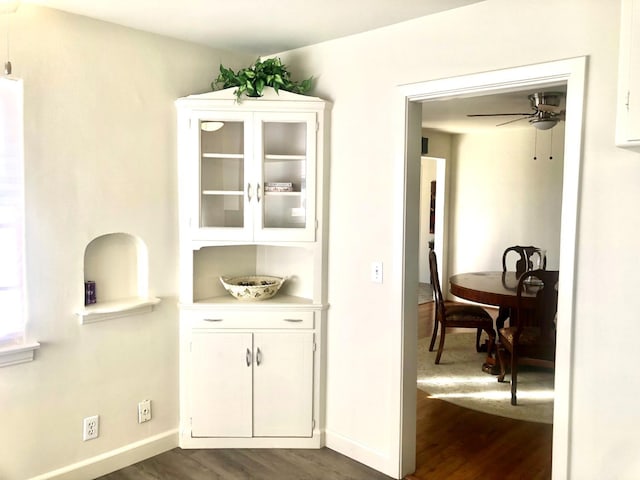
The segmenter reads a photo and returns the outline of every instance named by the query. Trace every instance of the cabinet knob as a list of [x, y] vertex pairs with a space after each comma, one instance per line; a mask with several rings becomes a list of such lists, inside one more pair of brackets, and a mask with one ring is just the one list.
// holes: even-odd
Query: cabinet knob
[[247, 367], [249, 367], [251, 366], [251, 362], [252, 356], [251, 351], [248, 347], [246, 350], [246, 363]]
[[247, 196], [249, 203], [252, 199], [252, 193], [251, 184], [249, 183], [247, 183]]
[[262, 353], [259, 347], [257, 348], [256, 357], [256, 362], [257, 366], [261, 366], [260, 365], [262, 361]]

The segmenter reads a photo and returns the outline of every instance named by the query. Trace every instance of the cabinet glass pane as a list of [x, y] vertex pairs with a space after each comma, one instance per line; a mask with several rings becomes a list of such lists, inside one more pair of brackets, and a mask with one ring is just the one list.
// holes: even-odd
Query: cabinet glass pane
[[263, 127], [264, 129], [264, 151], [266, 155], [272, 154], [275, 155], [305, 155], [307, 151], [306, 138], [307, 140], [307, 126], [306, 122], [265, 122]]
[[263, 170], [264, 192], [263, 213], [263, 228], [304, 228], [306, 224], [306, 207], [305, 202], [306, 196], [307, 140], [307, 124], [303, 122], [265, 122], [263, 126], [264, 130], [264, 151]]
[[201, 197], [201, 208], [200, 227], [243, 227], [244, 211], [244, 199], [243, 195], [216, 195], [203, 194]]
[[239, 121], [233, 122], [221, 122], [200, 120], [200, 227], [242, 227], [244, 223], [244, 175], [245, 169], [244, 146], [244, 123]]
[[232, 158], [205, 158], [202, 159], [200, 172], [201, 188], [203, 192], [209, 191], [232, 192], [242, 192], [244, 183], [244, 160]]
[[304, 203], [304, 193], [302, 194], [266, 194], [264, 198], [264, 228], [304, 228], [306, 221], [306, 209]]
[[201, 148], [201, 154], [244, 154], [244, 123], [241, 121], [232, 121], [228, 122], [200, 120], [200, 126]]

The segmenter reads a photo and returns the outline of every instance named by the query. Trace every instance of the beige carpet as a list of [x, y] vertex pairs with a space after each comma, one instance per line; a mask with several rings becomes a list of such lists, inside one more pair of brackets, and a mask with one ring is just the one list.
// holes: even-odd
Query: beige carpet
[[[475, 333], [447, 333], [444, 349], [439, 366], [434, 364], [438, 342], [433, 352], [428, 351], [430, 337], [418, 340], [418, 388], [434, 397], [468, 408], [496, 415], [522, 420], [551, 424], [553, 417], [553, 374], [550, 370], [532, 368], [524, 366], [520, 368], [518, 378], [518, 406], [510, 405], [510, 383], [498, 383], [496, 376], [487, 374], [482, 371], [481, 366], [486, 354], [475, 352]], [[510, 373], [504, 379], [510, 381]]]

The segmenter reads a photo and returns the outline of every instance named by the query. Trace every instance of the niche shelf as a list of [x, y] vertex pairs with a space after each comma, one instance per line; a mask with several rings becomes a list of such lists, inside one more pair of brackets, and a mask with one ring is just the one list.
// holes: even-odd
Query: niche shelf
[[139, 238], [126, 233], [110, 233], [95, 238], [86, 247], [84, 257], [84, 281], [94, 281], [96, 285], [96, 294], [97, 302], [83, 307], [76, 312], [80, 319], [80, 323], [84, 324], [150, 312], [161, 300], [148, 294], [148, 254], [146, 244]]

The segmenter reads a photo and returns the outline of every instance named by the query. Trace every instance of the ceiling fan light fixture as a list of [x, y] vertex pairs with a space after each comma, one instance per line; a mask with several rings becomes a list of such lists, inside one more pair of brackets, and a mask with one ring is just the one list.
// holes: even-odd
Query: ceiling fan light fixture
[[548, 130], [552, 128], [556, 125], [557, 125], [558, 121], [557, 119], [545, 119], [547, 118], [540, 119], [536, 119], [538, 118], [530, 120], [530, 122], [536, 129], [541, 130]]

